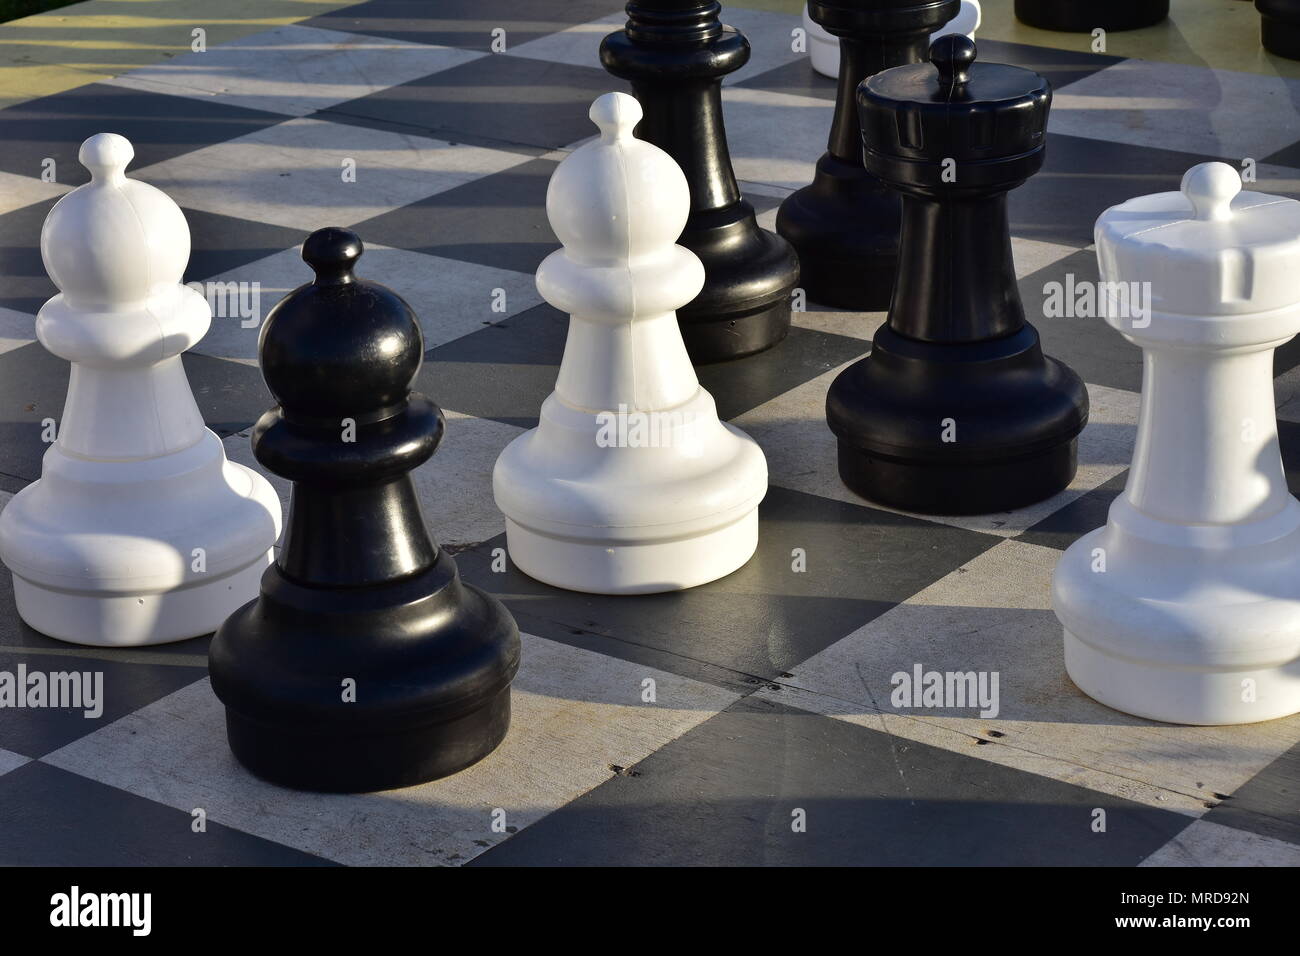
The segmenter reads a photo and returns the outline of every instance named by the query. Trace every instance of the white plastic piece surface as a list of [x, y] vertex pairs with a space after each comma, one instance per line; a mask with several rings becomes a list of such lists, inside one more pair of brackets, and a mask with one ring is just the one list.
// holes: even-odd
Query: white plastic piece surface
[[[813, 70], [832, 79], [838, 78], [840, 60], [839, 39], [813, 20], [805, 3], [802, 15], [802, 24], [806, 32], [808, 49]], [[949, 34], [961, 33], [973, 39], [981, 22], [982, 14], [979, 0], [963, 0], [958, 15], [930, 36], [931, 42]]]
[[700, 387], [684, 346], [674, 310], [692, 300], [703, 286], [704, 270], [696, 255], [675, 243], [689, 214], [689, 189], [684, 174], [664, 151], [631, 135], [642, 114], [636, 99], [621, 92], [600, 96], [589, 110], [601, 136], [567, 156], [553, 175], [547, 191], [547, 214], [564, 248], [551, 254], [538, 269], [537, 286], [546, 301], [571, 315], [565, 351], [554, 391], [543, 403], [538, 427], [517, 438], [501, 453], [494, 470], [494, 498], [507, 520], [507, 545], [512, 560], [524, 573], [556, 587], [596, 593], [645, 593], [683, 589], [725, 576], [747, 562], [757, 546], [757, 508], [767, 489], [767, 466], [760, 447], [740, 430], [719, 420], [712, 395]]
[[37, 337], [48, 350], [72, 363], [67, 398], [55, 440], [43, 457], [42, 477], [17, 494], [0, 515], [0, 557], [12, 572], [18, 613], [31, 627], [51, 637], [79, 644], [117, 646], [164, 643], [210, 633], [234, 610], [254, 597], [280, 528], [280, 504], [270, 484], [254, 471], [227, 460], [220, 439], [205, 427], [179, 356], [202, 338], [212, 318], [206, 298], [180, 282], [191, 250], [188, 226], [179, 208], [161, 190], [124, 176], [134, 150], [123, 136], [103, 132], [84, 141], [79, 156], [93, 180], [65, 195], [48, 214], [40, 240], [46, 270], [61, 292], [45, 303], [36, 320]]
[[[1300, 505], [1287, 489], [1278, 442], [1273, 390], [1273, 351], [1300, 330], [1300, 202], [1243, 191], [1237, 171], [1223, 163], [1205, 163], [1187, 172], [1180, 192], [1143, 196], [1105, 211], [1097, 223], [1096, 234], [1108, 323], [1144, 350], [1144, 381], [1136, 447], [1126, 489], [1110, 508], [1108, 525], [1082, 537], [1065, 552], [1056, 569], [1052, 600], [1065, 631], [1065, 665], [1074, 683], [1092, 697], [1120, 711], [1167, 722], [1208, 725], [1256, 722], [1300, 712]], [[1131, 306], [1148, 293], [1151, 310]]]

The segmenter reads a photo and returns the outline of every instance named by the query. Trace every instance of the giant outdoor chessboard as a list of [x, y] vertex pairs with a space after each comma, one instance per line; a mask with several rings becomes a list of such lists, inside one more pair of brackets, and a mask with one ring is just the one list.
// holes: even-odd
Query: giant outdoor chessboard
[[[502, 747], [466, 772], [420, 787], [355, 796], [301, 794], [257, 781], [233, 760], [205, 667], [208, 638], [133, 650], [81, 648], [36, 634], [16, 617], [8, 572], [0, 575], [0, 670], [103, 672], [102, 710], [0, 710], [0, 862], [11, 864], [1065, 864], [1072, 865], [1295, 864], [1300, 862], [1300, 717], [1233, 727], [1174, 727], [1127, 716], [1090, 700], [1067, 679], [1049, 588], [1056, 559], [1076, 537], [1099, 526], [1125, 481], [1139, 410], [1142, 354], [1100, 320], [1043, 314], [1052, 285], [1097, 281], [1092, 225], [1103, 210], [1137, 195], [1175, 189], [1188, 167], [1212, 159], [1253, 167], [1257, 190], [1300, 199], [1300, 79], [1126, 56], [1124, 34], [1111, 34], [1107, 54], [978, 38], [980, 59], [1032, 68], [1054, 84], [1046, 168], [1009, 197], [1020, 294], [1046, 348], [1086, 380], [1092, 408], [1073, 485], [1040, 506], [978, 518], [923, 518], [870, 506], [841, 485], [823, 401], [836, 372], [865, 353], [884, 315], [825, 310], [810, 301], [784, 343], [755, 357], [698, 369], [721, 414], [760, 442], [771, 470], [756, 556], [735, 574], [687, 592], [610, 598], [548, 588], [511, 568], [489, 477], [499, 451], [536, 421], [564, 348], [567, 318], [540, 300], [532, 272], [557, 245], [543, 210], [547, 181], [560, 159], [594, 132], [587, 109], [599, 93], [629, 88], [600, 68], [597, 46], [625, 17], [611, 0], [446, 0], [426, 5], [375, 0], [190, 52], [190, 24], [177, 24], [176, 57], [0, 110], [0, 482], [6, 499], [40, 476], [46, 421], [61, 419], [69, 368], [34, 340], [34, 314], [55, 291], [38, 254], [41, 224], [58, 197], [88, 178], [75, 157], [83, 139], [102, 130], [125, 134], [136, 148], [129, 175], [163, 189], [182, 207], [194, 240], [187, 280], [201, 283], [220, 314], [184, 363], [203, 415], [233, 460], [254, 466], [248, 430], [272, 401], [257, 366], [258, 323], [282, 295], [311, 278], [299, 249], [310, 230], [345, 225], [367, 243], [359, 274], [397, 290], [418, 311], [428, 352], [416, 386], [447, 413], [443, 446], [415, 477], [430, 528], [467, 580], [502, 598], [524, 633], [511, 730]], [[836, 89], [791, 47], [798, 14], [724, 4], [724, 18], [749, 36], [752, 60], [724, 81], [725, 119], [735, 173], [767, 229], [783, 196], [808, 183], [825, 144]], [[997, 708], [896, 705], [892, 676], [933, 671], [997, 675]], [[1300, 485], [1300, 343], [1280, 348], [1275, 367], [1282, 451], [1296, 492]]]

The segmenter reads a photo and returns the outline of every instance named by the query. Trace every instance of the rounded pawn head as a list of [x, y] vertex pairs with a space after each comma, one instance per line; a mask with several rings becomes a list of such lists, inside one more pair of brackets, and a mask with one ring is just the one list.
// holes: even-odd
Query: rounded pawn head
[[690, 212], [690, 194], [686, 178], [674, 160], [663, 150], [632, 135], [643, 114], [639, 102], [630, 95], [614, 91], [596, 99], [588, 114], [600, 131], [599, 138], [580, 147], [563, 161], [553, 175], [548, 188], [546, 206], [550, 224], [571, 257], [586, 261], [624, 260], [667, 249], [677, 242]]
[[91, 181], [64, 195], [48, 214], [41, 235], [41, 253], [47, 272], [71, 305], [102, 310], [142, 303], [155, 296], [172, 293], [181, 280], [190, 252], [189, 228], [178, 206], [165, 194], [151, 185], [126, 177], [125, 170], [135, 154], [129, 141], [116, 133], [100, 133], [86, 140], [79, 151], [80, 162], [91, 172]]
[[382, 285], [356, 277], [352, 272], [364, 250], [360, 237], [347, 229], [328, 227], [312, 233], [303, 244], [302, 256], [315, 272], [315, 280], [292, 291], [271, 309], [262, 328], [259, 342], [260, 364], [267, 387], [290, 419], [322, 421], [336, 427], [346, 417], [361, 422], [385, 417], [404, 406], [423, 358], [423, 337], [414, 311], [399, 295]]

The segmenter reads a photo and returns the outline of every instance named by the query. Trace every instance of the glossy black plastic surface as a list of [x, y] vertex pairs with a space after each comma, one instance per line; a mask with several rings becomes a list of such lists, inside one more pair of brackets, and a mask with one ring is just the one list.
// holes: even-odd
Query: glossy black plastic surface
[[1276, 55], [1300, 61], [1300, 0], [1255, 0], [1255, 5], [1261, 16], [1261, 41], [1267, 51]]
[[260, 359], [266, 384], [279, 404], [257, 421], [252, 439], [255, 455], [269, 470], [295, 482], [280, 556], [263, 577], [260, 597], [232, 614], [212, 640], [209, 665], [213, 689], [226, 706], [228, 739], [236, 758], [259, 777], [285, 786], [318, 791], [368, 791], [408, 785], [452, 774], [482, 758], [502, 740], [509, 724], [509, 686], [519, 664], [519, 636], [514, 620], [497, 600], [460, 581], [455, 562], [430, 539], [409, 473], [433, 454], [443, 435], [444, 417], [436, 405], [409, 389], [423, 359], [423, 339], [412, 309], [390, 289], [352, 275], [363, 244], [348, 230], [329, 228], [311, 234], [302, 255], [315, 271], [316, 280], [295, 290], [272, 309], [261, 330]]
[[975, 45], [963, 35], [939, 39], [931, 49], [932, 65], [900, 67], [870, 78], [858, 91], [867, 169], [903, 196], [899, 272], [887, 323], [875, 334], [872, 353], [837, 376], [827, 395], [827, 421], [839, 440], [839, 473], [848, 487], [868, 499], [905, 510], [933, 514], [974, 514], [1010, 510], [1048, 497], [1068, 485], [1075, 471], [1077, 436], [1087, 421], [1088, 399], [1083, 383], [1072, 370], [1042, 353], [1036, 330], [1026, 320], [1015, 280], [1005, 194], [1041, 168], [1051, 88], [1038, 74], [1004, 65], [974, 63]]
[[958, 14], [961, 0], [832, 0], [825, 2], [812, 1], [809, 5], [811, 18], [840, 39], [841, 58], [836, 104], [826, 152], [818, 161], [813, 182], [785, 199], [778, 212], [776, 230], [794, 246], [801, 261], [801, 284], [813, 302], [861, 311], [883, 311], [888, 308], [897, 265], [900, 206], [898, 197], [862, 166], [862, 139], [855, 96], [859, 83], [882, 70], [921, 60], [927, 48], [928, 35]]
[[1170, 7], [1169, 0], [1015, 0], [1015, 15], [1022, 23], [1042, 29], [1066, 32], [1090, 32], [1098, 28], [1113, 31], [1131, 30], [1153, 25], [1167, 18]]
[[699, 364], [741, 357], [767, 349], [786, 336], [790, 322], [791, 293], [799, 282], [799, 263], [788, 242], [758, 226], [752, 206], [741, 197], [728, 154], [721, 104], [721, 78], [746, 64], [751, 52], [745, 36], [719, 22], [720, 4], [695, 0], [634, 0], [626, 5], [628, 20], [625, 28], [606, 37], [599, 50], [602, 63], [611, 74], [629, 80], [645, 114], [635, 133], [666, 151], [682, 168], [690, 185], [692, 209], [679, 243], [697, 253], [705, 266], [705, 286], [697, 297], [676, 313], [691, 360]]

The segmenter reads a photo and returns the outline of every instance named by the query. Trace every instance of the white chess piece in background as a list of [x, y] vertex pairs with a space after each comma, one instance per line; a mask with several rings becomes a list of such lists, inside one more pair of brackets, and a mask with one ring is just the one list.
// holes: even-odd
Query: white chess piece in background
[[611, 594], [658, 592], [690, 587], [727, 575], [748, 561], [757, 547], [757, 508], [767, 489], [767, 465], [760, 447], [739, 429], [719, 420], [712, 396], [700, 386], [684, 346], [674, 310], [695, 298], [704, 283], [704, 269], [695, 254], [676, 243], [689, 214], [689, 188], [684, 174], [668, 154], [631, 134], [643, 113], [636, 99], [620, 92], [600, 96], [589, 110], [601, 136], [571, 153], [552, 175], [545, 202], [550, 223], [563, 245], [539, 266], [536, 285], [547, 302], [572, 316], [556, 387], [541, 408], [539, 426], [514, 440], [500, 455], [494, 470], [495, 500], [506, 518], [508, 552], [515, 565], [535, 579], [566, 589]]
[[46, 349], [72, 363], [66, 403], [55, 441], [44, 455], [41, 478], [18, 493], [0, 515], [0, 556], [13, 574], [17, 612], [34, 629], [57, 639], [88, 645], [144, 645], [179, 640], [215, 631], [227, 615], [255, 596], [280, 528], [280, 503], [270, 484], [260, 474], [226, 459], [221, 440], [204, 425], [179, 356], [204, 336], [212, 317], [206, 298], [180, 282], [190, 253], [190, 231], [178, 206], [158, 189], [124, 175], [134, 151], [124, 136], [104, 132], [85, 140], [78, 156], [93, 180], [67, 194], [50, 211], [41, 234], [41, 253], [48, 273], [61, 292], [41, 307], [35, 334]]
[[1053, 584], [1053, 606], [1064, 627], [1066, 669], [1077, 687], [1101, 702], [1126, 713], [1168, 722], [1195, 724], [1249, 723], [1300, 712], [1300, 503], [1289, 493], [1281, 459], [1274, 405], [1273, 351], [1300, 331], [1300, 201], [1242, 191], [1238, 172], [1222, 162], [1192, 167], [1178, 191], [1138, 197], [1102, 213], [1095, 231], [1105, 321], [1143, 350], [1144, 370], [1137, 442], [1124, 493], [1111, 504], [1107, 525], [1080, 538], [1060, 557]]
[[[806, 32], [811, 63], [815, 71], [833, 79], [838, 77], [840, 60], [839, 39], [813, 20], [805, 3], [802, 14], [802, 24]], [[931, 42], [945, 35], [961, 32], [974, 40], [975, 33], [981, 22], [982, 13], [979, 0], [963, 0], [958, 15], [930, 36]]]

